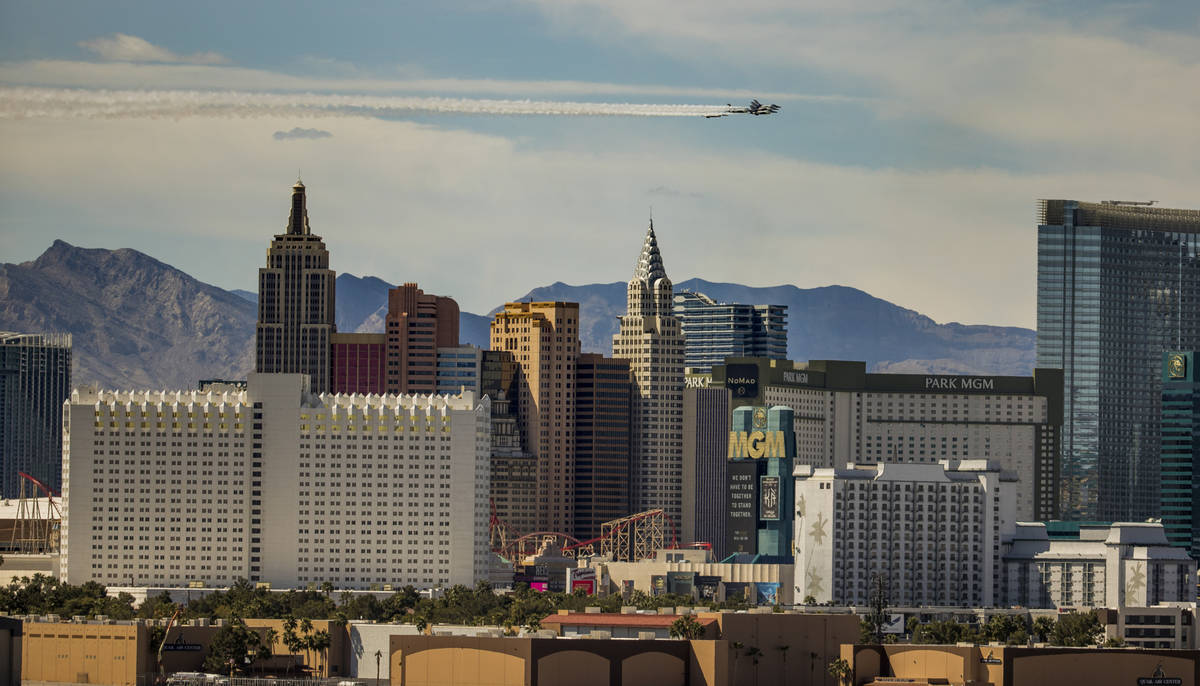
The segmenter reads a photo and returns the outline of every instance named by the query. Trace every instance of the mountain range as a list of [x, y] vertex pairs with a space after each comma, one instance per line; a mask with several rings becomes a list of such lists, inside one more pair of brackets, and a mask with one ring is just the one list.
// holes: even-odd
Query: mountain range
[[[92, 383], [111, 388], [191, 388], [201, 378], [240, 378], [252, 368], [257, 294], [243, 290], [227, 290], [205, 283], [136, 250], [84, 249], [59, 240], [33, 262], [0, 265], [0, 330], [27, 332], [64, 332], [73, 334], [76, 385]], [[1027, 375], [1033, 367], [1035, 332], [1026, 328], [936, 323], [930, 318], [853, 288], [838, 286], [804, 289], [789, 285], [763, 288], [690, 279], [676, 283], [675, 289], [701, 292], [719, 301], [788, 306], [789, 357], [794, 360], [823, 359], [865, 360], [874, 371]], [[618, 316], [626, 309], [624, 282], [575, 286], [559, 282], [533, 290], [512, 300], [580, 302], [580, 334], [582, 350], [609, 354]], [[344, 332], [382, 332], [390, 283], [376, 277], [343, 273], [337, 277], [337, 328]], [[504, 306], [501, 302], [488, 315], [461, 313], [460, 341], [487, 348], [490, 315]]]

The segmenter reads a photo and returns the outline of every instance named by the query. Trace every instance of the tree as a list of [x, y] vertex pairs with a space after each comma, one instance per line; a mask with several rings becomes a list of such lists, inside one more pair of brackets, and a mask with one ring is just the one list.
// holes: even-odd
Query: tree
[[852, 671], [850, 665], [846, 659], [840, 657], [828, 663], [827, 670], [829, 675], [837, 680], [840, 685], [848, 684], [852, 675]]
[[322, 661], [323, 675], [328, 677], [328, 650], [331, 645], [331, 637], [329, 631], [324, 629], [316, 632], [312, 635], [311, 645], [313, 649], [322, 655]]
[[1045, 642], [1049, 640], [1051, 632], [1054, 630], [1055, 620], [1047, 616], [1039, 616], [1033, 622], [1033, 631], [1039, 642]]
[[752, 659], [752, 664], [754, 668], [754, 683], [759, 684], [758, 671], [759, 659], [764, 652], [756, 646], [748, 646], [745, 651], [746, 655]]
[[817, 601], [813, 595], [806, 595], [803, 600], [803, 604], [807, 606], [816, 605]]
[[1087, 647], [1098, 645], [1105, 629], [1100, 623], [1094, 610], [1085, 613], [1071, 612], [1060, 616], [1049, 636], [1049, 642], [1054, 646]]
[[889, 602], [888, 593], [888, 580], [885, 574], [878, 573], [872, 573], [870, 581], [869, 611], [862, 621], [861, 631], [863, 643], [883, 644], [883, 629], [887, 620], [886, 609]]
[[916, 644], [926, 644], [949, 645], [963, 642], [980, 643], [981, 636], [969, 625], [953, 621], [935, 621], [917, 625], [912, 637], [912, 642]]
[[999, 614], [991, 616], [981, 629], [984, 638], [989, 641], [1002, 642], [1012, 646], [1027, 643], [1029, 624], [1025, 617], [1019, 617], [1015, 615]]
[[682, 615], [671, 624], [669, 633], [672, 638], [680, 638], [690, 640], [700, 639], [705, 635], [705, 628], [691, 615]]
[[1111, 648], [1124, 647], [1125, 643], [1122, 638], [1115, 636], [1106, 639], [1102, 647]]
[[231, 671], [244, 672], [251, 656], [256, 656], [260, 641], [259, 635], [250, 629], [239, 619], [235, 619], [214, 634], [204, 666], [208, 672], [223, 673], [227, 668]]

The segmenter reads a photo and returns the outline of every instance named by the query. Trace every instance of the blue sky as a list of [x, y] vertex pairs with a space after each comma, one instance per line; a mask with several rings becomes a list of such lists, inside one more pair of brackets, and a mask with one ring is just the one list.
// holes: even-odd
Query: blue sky
[[[87, 247], [136, 247], [218, 286], [252, 289], [270, 236], [286, 221], [288, 189], [299, 166], [309, 187], [312, 227], [327, 240], [337, 271], [419, 283], [480, 313], [542, 284], [622, 281], [629, 277], [651, 204], [669, 274], [763, 285], [850, 285], [946, 321], [1034, 326], [1034, 201], [1039, 197], [1154, 199], [1166, 206], [1199, 206], [1200, 6], [1193, 2], [968, 3], [951, 1], [755, 0], [738, 4], [649, 0], [405, 3], [60, 2], [0, 3], [0, 254], [6, 262], [33, 259], [57, 237]], [[527, 116], [388, 111], [363, 114], [366, 99], [437, 98], [716, 105], [760, 96], [784, 107], [779, 116], [726, 118]], [[318, 97], [342, 97], [350, 109], [316, 105]], [[222, 110], [197, 104], [214, 92], [227, 101]], [[325, 132], [318, 137], [275, 136], [299, 128]]]

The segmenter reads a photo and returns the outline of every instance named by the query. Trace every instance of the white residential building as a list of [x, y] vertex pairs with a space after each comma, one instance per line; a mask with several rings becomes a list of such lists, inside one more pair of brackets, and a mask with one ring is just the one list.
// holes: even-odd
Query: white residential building
[[1015, 521], [1015, 477], [987, 460], [948, 460], [937, 463], [901, 463], [849, 466], [843, 469], [796, 466], [795, 561], [795, 598], [813, 597], [819, 603], [864, 605], [869, 602], [873, 574], [885, 575], [890, 604], [986, 607], [1000, 603], [995, 579], [999, 577], [1001, 540], [1012, 533]]
[[251, 374], [245, 389], [215, 384], [205, 391], [100, 391], [77, 388], [69, 401], [64, 433], [61, 579], [73, 583], [92, 580], [109, 585], [226, 585], [241, 577], [291, 588], [330, 581], [340, 589], [408, 585], [427, 588], [486, 579], [490, 433], [490, 402], [468, 391], [458, 396], [310, 394], [306, 374]]
[[[1144, 608], [1164, 603], [1195, 602], [1197, 565], [1183, 548], [1170, 546], [1161, 523], [1079, 524], [1078, 528], [1064, 523], [1051, 523], [1056, 530], [1053, 538], [1048, 532], [1046, 523], [1019, 523], [1010, 541], [1006, 542], [1003, 553], [1005, 604], [1034, 608]], [[1064, 536], [1060, 530], [1069, 526], [1072, 530]]]

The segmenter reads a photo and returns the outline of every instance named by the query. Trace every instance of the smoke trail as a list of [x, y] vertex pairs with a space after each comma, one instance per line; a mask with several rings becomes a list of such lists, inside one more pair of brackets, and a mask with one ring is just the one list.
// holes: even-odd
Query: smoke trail
[[83, 118], [93, 119], [112, 118], [255, 117], [277, 116], [296, 117], [318, 117], [339, 116], [380, 117], [421, 114], [666, 117], [699, 117], [722, 114], [727, 107], [715, 105], [628, 104], [521, 100], [319, 94], [310, 93], [292, 94], [228, 91], [152, 90], [107, 90], [0, 87], [0, 119]]

